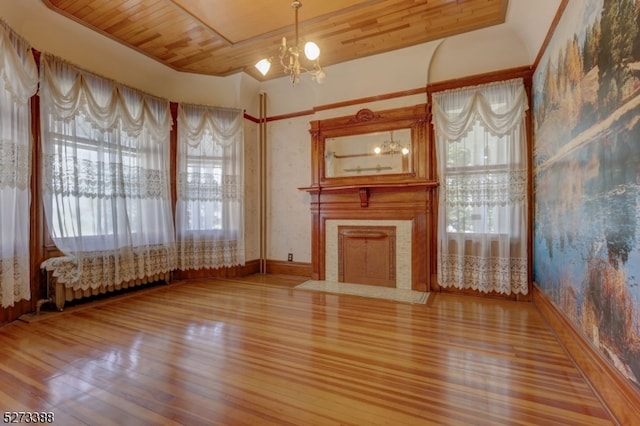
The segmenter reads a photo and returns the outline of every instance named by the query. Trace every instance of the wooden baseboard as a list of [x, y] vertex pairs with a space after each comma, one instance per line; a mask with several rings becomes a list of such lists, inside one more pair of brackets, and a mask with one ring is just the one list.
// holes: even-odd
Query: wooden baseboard
[[[231, 278], [245, 276], [258, 273], [260, 272], [260, 261], [256, 259], [247, 262], [242, 266], [238, 266], [230, 268], [208, 269], [180, 271], [175, 271], [173, 278], [178, 279], [211, 278]], [[266, 273], [288, 275], [306, 277], [311, 277], [311, 264], [303, 262], [295, 262], [272, 260], [267, 259], [266, 264]]]
[[176, 270], [172, 278], [176, 279], [211, 278], [230, 278], [250, 275], [259, 272], [259, 259], [248, 261], [244, 264], [229, 268], [207, 269], [180, 271], [182, 270]]
[[558, 308], [544, 292], [535, 283], [533, 289], [533, 302], [555, 332], [560, 342], [600, 398], [620, 425], [640, 425], [640, 391], [613, 366]]
[[311, 263], [271, 260], [267, 259], [266, 266], [266, 273], [289, 275], [305, 277], [311, 277], [312, 271]]

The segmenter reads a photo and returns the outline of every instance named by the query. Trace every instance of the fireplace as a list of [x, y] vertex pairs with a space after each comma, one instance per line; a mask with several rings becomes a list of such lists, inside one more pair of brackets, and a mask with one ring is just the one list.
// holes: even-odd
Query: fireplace
[[[363, 188], [334, 188], [328, 189], [304, 188], [311, 194], [312, 238], [312, 279], [340, 282], [339, 263], [339, 227], [393, 227], [395, 234], [392, 249], [395, 253], [395, 287], [425, 292], [436, 289], [435, 264], [435, 222], [431, 207], [437, 185], [425, 183], [421, 185], [410, 185], [377, 187], [373, 185]], [[367, 207], [361, 207], [362, 192], [367, 194]]]
[[[352, 279], [364, 284], [374, 280], [378, 284], [425, 292], [436, 288], [436, 218], [432, 210], [436, 202], [438, 183], [435, 174], [435, 155], [430, 137], [428, 104], [422, 104], [383, 111], [360, 110], [355, 116], [338, 117], [311, 122], [311, 185], [300, 189], [309, 193], [311, 216], [311, 279], [338, 282]], [[409, 149], [406, 168], [388, 171], [383, 167], [385, 158], [375, 156], [367, 146], [376, 143], [378, 137], [392, 132], [403, 135], [402, 141]], [[352, 162], [350, 166], [341, 166], [344, 173], [337, 175], [326, 171], [338, 154]], [[346, 237], [348, 247], [356, 251], [366, 249], [364, 254], [343, 254]], [[369, 168], [363, 160], [376, 160], [382, 167]], [[356, 263], [345, 269], [344, 261]], [[378, 257], [378, 263], [367, 256]], [[366, 244], [357, 240], [368, 240]], [[369, 269], [361, 272], [357, 268]]]

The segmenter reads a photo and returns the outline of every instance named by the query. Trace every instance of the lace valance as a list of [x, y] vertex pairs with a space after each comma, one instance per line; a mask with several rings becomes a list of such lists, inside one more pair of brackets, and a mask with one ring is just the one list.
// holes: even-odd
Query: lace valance
[[158, 140], [163, 140], [171, 130], [172, 122], [168, 100], [159, 99], [84, 71], [49, 54], [43, 54], [41, 58], [41, 91], [46, 94], [42, 99], [52, 116], [62, 121], [69, 121], [81, 113], [97, 129], [107, 131], [119, 126], [121, 130], [132, 136], [137, 136], [143, 130], [150, 133]]
[[225, 108], [203, 106], [187, 104], [180, 104], [178, 108], [178, 130], [182, 140], [186, 142], [189, 146], [196, 147], [209, 135], [213, 143], [217, 145], [226, 146], [233, 144], [237, 144], [242, 142], [244, 119], [242, 110]]
[[[524, 117], [524, 113], [528, 108], [527, 96], [521, 79], [515, 79], [507, 82], [495, 83], [467, 88], [443, 91], [433, 94], [433, 103], [432, 107], [434, 124], [438, 130], [437, 137], [445, 139], [451, 142], [456, 142], [468, 134], [477, 120], [481, 122], [484, 128], [494, 136], [501, 137], [507, 134], [520, 125]], [[451, 102], [444, 101], [445, 97], [455, 101]]]

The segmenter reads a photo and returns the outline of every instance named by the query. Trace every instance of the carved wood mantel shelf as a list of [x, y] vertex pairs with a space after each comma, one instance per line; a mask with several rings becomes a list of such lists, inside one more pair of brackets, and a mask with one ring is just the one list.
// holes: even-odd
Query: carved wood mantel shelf
[[[436, 204], [438, 183], [435, 177], [434, 152], [430, 145], [427, 104], [397, 109], [375, 112], [368, 110], [360, 110], [357, 115], [311, 122], [312, 150], [312, 185], [298, 189], [309, 193], [312, 219], [312, 279], [325, 280], [326, 242], [327, 220], [348, 221], [409, 221], [411, 225], [411, 288], [420, 291], [435, 290], [435, 241], [436, 218], [433, 206]], [[327, 177], [325, 160], [328, 156], [325, 147], [326, 139], [340, 137], [351, 143], [349, 136], [376, 135], [397, 129], [410, 129], [411, 135], [409, 161], [405, 161], [403, 170], [397, 173], [374, 173], [367, 175]], [[341, 158], [362, 158], [364, 154], [351, 155], [353, 148], [345, 147], [346, 155], [341, 152]]]
[[347, 193], [355, 191], [359, 194], [360, 203], [360, 207], [368, 207], [370, 197], [372, 192], [382, 192], [411, 191], [432, 190], [437, 188], [439, 184], [435, 181], [427, 181], [425, 182], [384, 183], [376, 183], [361, 185], [330, 185], [302, 187], [297, 189], [316, 195], [331, 193]]

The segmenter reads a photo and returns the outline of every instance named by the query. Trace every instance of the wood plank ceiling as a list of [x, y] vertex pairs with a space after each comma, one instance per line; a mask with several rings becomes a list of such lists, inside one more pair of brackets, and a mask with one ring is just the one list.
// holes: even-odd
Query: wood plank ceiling
[[[295, 38], [294, 12], [289, 0], [41, 0], [51, 9], [90, 28], [116, 40], [178, 71], [223, 77], [243, 70], [261, 81], [265, 79], [252, 66], [263, 57], [276, 55], [283, 36], [290, 40]], [[304, 0], [299, 13], [300, 42], [312, 40], [321, 47], [321, 63], [323, 67], [499, 24], [505, 21], [508, 0]], [[282, 77], [279, 67], [273, 67], [267, 78]]]

